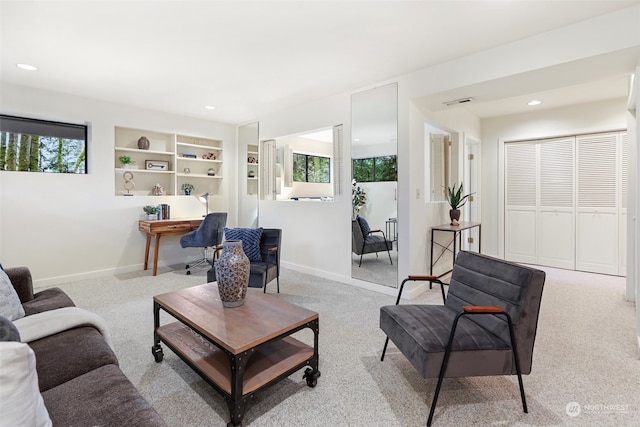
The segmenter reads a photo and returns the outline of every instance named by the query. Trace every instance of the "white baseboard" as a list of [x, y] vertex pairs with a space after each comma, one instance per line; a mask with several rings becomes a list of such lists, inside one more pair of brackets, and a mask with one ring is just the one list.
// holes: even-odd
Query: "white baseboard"
[[118, 274], [143, 270], [143, 264], [137, 264], [128, 266], [98, 270], [55, 277], [43, 279], [34, 279], [33, 281], [34, 289], [42, 289], [62, 284], [83, 280], [96, 278]]
[[[397, 296], [398, 289], [352, 278], [352, 277], [337, 274], [296, 264], [281, 261], [282, 266], [292, 270], [311, 275], [362, 288], [387, 295]], [[429, 288], [423, 283], [415, 283], [417, 284], [403, 291], [403, 298], [408, 299], [413, 299], [424, 292]]]

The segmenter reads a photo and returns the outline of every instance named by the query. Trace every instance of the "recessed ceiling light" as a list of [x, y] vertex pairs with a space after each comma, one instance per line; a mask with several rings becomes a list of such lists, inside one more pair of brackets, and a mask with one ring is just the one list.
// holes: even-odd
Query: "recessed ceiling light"
[[216, 107], [214, 106], [208, 105], [203, 108], [210, 110], [214, 110]]
[[527, 103], [529, 104], [527, 105], [531, 106], [535, 106], [541, 104], [542, 102], [538, 100], [533, 100]]
[[19, 63], [21, 64], [16, 64], [18, 68], [29, 71], [37, 71], [38, 69], [38, 67], [31, 65], [27, 64], [23, 64]]

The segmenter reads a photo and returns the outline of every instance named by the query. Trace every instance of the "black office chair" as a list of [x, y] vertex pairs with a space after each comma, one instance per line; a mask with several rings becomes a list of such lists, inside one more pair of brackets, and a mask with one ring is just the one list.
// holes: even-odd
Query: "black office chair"
[[[217, 212], [208, 214], [197, 229], [183, 235], [180, 239], [180, 243], [183, 248], [190, 247], [196, 247], [203, 248], [203, 258], [192, 263], [186, 264], [187, 275], [190, 275], [193, 270], [199, 267], [208, 266], [213, 266], [214, 260], [222, 247], [221, 244], [223, 239], [224, 229], [227, 219], [227, 212]], [[209, 249], [213, 250], [210, 260], [208, 255]]]

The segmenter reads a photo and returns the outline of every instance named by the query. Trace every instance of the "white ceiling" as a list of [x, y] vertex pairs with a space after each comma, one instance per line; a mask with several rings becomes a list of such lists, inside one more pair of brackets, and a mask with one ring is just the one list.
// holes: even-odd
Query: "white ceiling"
[[[639, 3], [635, 1], [373, 1], [105, 1], [0, 1], [1, 81], [52, 90], [123, 104], [229, 123], [244, 123], [270, 112], [329, 95], [354, 90], [410, 72]], [[566, 79], [564, 70], [549, 70], [545, 79], [523, 76], [440, 94], [420, 101], [431, 109], [440, 108], [443, 101], [474, 95], [479, 101], [465, 107], [482, 116], [514, 112], [512, 105], [530, 97], [521, 88], [565, 102], [584, 102], [585, 94], [599, 99], [625, 96], [627, 70], [621, 65], [615, 70], [599, 70], [588, 79]], [[15, 63], [27, 63], [40, 67], [38, 72], [19, 71]], [[213, 111], [204, 109], [205, 104], [217, 106]]]

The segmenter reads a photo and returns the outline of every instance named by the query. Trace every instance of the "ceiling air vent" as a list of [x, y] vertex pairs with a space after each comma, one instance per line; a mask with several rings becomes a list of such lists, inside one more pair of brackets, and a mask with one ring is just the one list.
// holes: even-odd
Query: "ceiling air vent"
[[444, 102], [444, 105], [449, 106], [457, 105], [462, 104], [468, 103], [473, 101], [475, 99], [471, 97], [465, 97], [467, 98], [463, 98], [455, 100]]

